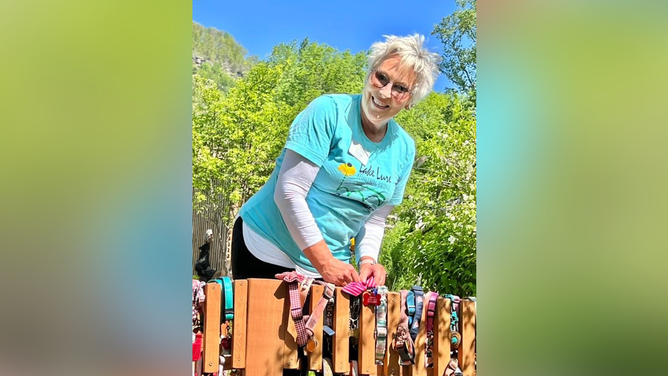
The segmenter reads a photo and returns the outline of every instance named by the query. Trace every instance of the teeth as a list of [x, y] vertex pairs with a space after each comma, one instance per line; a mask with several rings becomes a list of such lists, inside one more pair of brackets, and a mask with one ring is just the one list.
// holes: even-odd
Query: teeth
[[375, 104], [376, 104], [382, 107], [389, 107], [389, 106], [379, 101], [374, 97], [372, 97], [373, 100]]

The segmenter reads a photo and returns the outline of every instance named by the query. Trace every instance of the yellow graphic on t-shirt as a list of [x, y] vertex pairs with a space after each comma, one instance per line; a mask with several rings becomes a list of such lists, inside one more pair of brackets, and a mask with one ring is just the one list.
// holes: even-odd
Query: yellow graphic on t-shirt
[[354, 166], [350, 163], [342, 163], [338, 168], [339, 171], [343, 173], [345, 177], [347, 177], [355, 174], [356, 170]]

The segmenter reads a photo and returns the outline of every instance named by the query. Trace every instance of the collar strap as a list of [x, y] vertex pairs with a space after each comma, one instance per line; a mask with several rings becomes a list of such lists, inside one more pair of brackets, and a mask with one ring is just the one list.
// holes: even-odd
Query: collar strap
[[295, 324], [298, 335], [296, 341], [299, 346], [305, 346], [308, 339], [308, 334], [306, 330], [303, 318], [303, 314], [299, 290], [299, 280], [296, 276], [296, 273], [292, 274], [292, 273], [284, 277], [284, 281], [288, 284], [288, 288], [291, 311], [291, 316]]
[[234, 302], [233, 295], [233, 291], [231, 279], [228, 276], [222, 277], [222, 282], [224, 294], [224, 308], [225, 320], [234, 320], [233, 300]]
[[445, 294], [444, 297], [451, 300], [451, 322], [450, 333], [451, 331], [450, 340], [452, 349], [457, 349], [461, 341], [461, 335], [459, 332], [459, 319], [457, 313], [458, 308], [461, 300], [458, 296], [450, 294]]
[[373, 276], [370, 276], [366, 281], [362, 282], [352, 282], [343, 287], [342, 290], [352, 296], [356, 297], [361, 295], [365, 291], [370, 288], [375, 287], [375, 282]]
[[376, 344], [375, 363], [379, 365], [383, 365], [383, 361], [385, 356], [387, 340], [387, 299], [388, 289], [384, 286], [380, 286], [376, 289], [379, 296], [380, 294], [380, 304], [375, 307], [376, 319], [376, 329], [375, 333], [376, 337]]
[[408, 317], [408, 322], [409, 328], [412, 324], [412, 323], [415, 313], [416, 306], [415, 305], [415, 299], [414, 292], [412, 291], [408, 291], [406, 301]]
[[323, 294], [314, 310], [309, 317], [307, 322], [305, 326], [309, 338], [313, 336], [315, 327], [318, 321], [322, 315], [325, 309], [328, 302], [334, 298], [334, 292], [335, 286], [330, 283], [325, 283], [324, 286], [325, 288]]
[[459, 304], [461, 301], [460, 297], [456, 295], [448, 294], [443, 294], [444, 298], [449, 299], [452, 301], [452, 310], [457, 312]]
[[193, 292], [192, 299], [192, 317], [193, 325], [196, 325], [198, 321], [198, 309], [200, 305], [204, 302], [205, 298], [203, 289], [204, 283], [197, 280], [193, 280], [192, 285]]
[[232, 283], [230, 278], [226, 276], [214, 279], [209, 282], [220, 284], [223, 288], [223, 299], [221, 302], [221, 307], [226, 321], [233, 320], [233, 294]]
[[433, 358], [434, 336], [434, 330], [433, 332], [435, 314], [436, 310], [436, 304], [438, 296], [438, 293], [434, 292], [428, 292], [426, 296], [427, 305], [426, 310], [426, 325], [425, 325], [427, 336], [426, 344], [425, 349], [426, 356], [425, 357], [425, 368], [433, 368]]
[[300, 281], [300, 300], [302, 307], [305, 303], [307, 298], [310, 291], [311, 286], [314, 282], [314, 278], [304, 276]]
[[424, 294], [422, 288], [415, 284], [412, 288], [415, 298], [415, 306], [416, 304], [415, 314], [412, 323], [410, 327], [410, 334], [413, 341], [415, 341], [418, 333], [423, 309], [423, 298]]
[[[287, 282], [292, 282], [296, 281], [301, 283], [304, 279], [305, 277], [295, 271], [288, 272], [285, 272], [288, 274], [279, 274], [276, 276], [283, 280]], [[280, 278], [281, 276], [284, 278]]]
[[401, 313], [400, 320], [393, 343], [393, 347], [399, 354], [400, 356], [399, 365], [410, 365], [414, 363], [414, 346], [408, 330], [408, 318], [406, 314], [406, 304], [407, 290], [400, 290]]

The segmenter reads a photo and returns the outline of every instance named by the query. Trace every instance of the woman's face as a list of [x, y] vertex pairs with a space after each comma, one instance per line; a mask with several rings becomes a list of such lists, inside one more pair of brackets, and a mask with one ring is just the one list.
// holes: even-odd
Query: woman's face
[[412, 97], [410, 91], [415, 83], [415, 73], [410, 69], [400, 69], [399, 65], [401, 61], [398, 55], [392, 55], [382, 62], [376, 69], [372, 70], [368, 78], [363, 92], [362, 105], [363, 115], [373, 124], [378, 127], [386, 123], [393, 117], [406, 107]]

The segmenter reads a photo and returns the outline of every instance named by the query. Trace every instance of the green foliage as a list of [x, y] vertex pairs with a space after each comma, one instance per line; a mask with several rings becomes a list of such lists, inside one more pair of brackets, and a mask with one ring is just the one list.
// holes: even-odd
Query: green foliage
[[255, 60], [245, 60], [246, 50], [241, 46], [235, 40], [229, 33], [212, 28], [207, 28], [200, 24], [193, 21], [192, 38], [192, 44], [193, 56], [197, 56], [206, 59], [213, 66], [219, 66], [235, 74], [246, 72]]
[[[247, 72], [236, 80], [227, 75], [227, 69], [240, 61], [218, 53], [233, 38], [226, 33], [208, 31], [200, 25], [193, 24], [193, 49], [209, 60], [210, 68], [205, 63], [193, 78], [193, 207], [198, 210], [204, 207], [216, 210], [228, 229], [240, 206], [266, 182], [284, 145], [291, 122], [314, 98], [326, 93], [360, 93], [364, 82], [366, 57], [364, 53], [340, 52], [326, 45], [304, 41], [276, 45], [266, 61], [246, 60]], [[461, 9], [446, 18], [434, 31], [444, 43], [445, 59], [441, 69], [459, 88], [460, 92], [433, 93], [413, 109], [401, 113], [396, 119], [416, 141], [416, 158], [404, 201], [394, 212], [384, 239], [380, 260], [388, 271], [388, 287], [395, 291], [419, 282], [426, 289], [467, 296], [476, 294], [476, 200], [475, 29], [475, 0], [457, 0]], [[243, 56], [245, 51], [229, 47]]]
[[466, 93], [473, 97], [475, 103], [475, 97], [477, 77], [476, 70], [476, 39], [477, 23], [476, 0], [455, 0], [459, 8], [452, 14], [445, 17], [433, 30], [432, 35], [436, 35], [443, 44], [443, 59], [440, 65], [441, 70], [456, 86], [461, 92]]
[[236, 83], [236, 80], [229, 75], [224, 69], [222, 65], [218, 63], [204, 62], [199, 69], [195, 65], [193, 68], [193, 73], [205, 79], [210, 80], [216, 83], [218, 89], [226, 94], [232, 86], [233, 87]]
[[277, 99], [294, 107], [302, 109], [312, 100], [324, 93], [360, 93], [364, 83], [366, 56], [361, 53], [353, 55], [348, 51], [340, 52], [329, 46], [322, 44], [310, 43], [307, 38], [297, 47], [296, 41], [289, 44], [281, 44], [275, 47], [269, 60], [270, 65], [279, 67], [284, 77], [276, 91]]
[[202, 77], [195, 76], [193, 82], [193, 185], [195, 192], [192, 203], [196, 210], [206, 206], [217, 205], [223, 220], [228, 222], [244, 202], [264, 184], [274, 167], [276, 158], [282, 149], [292, 120], [311, 101], [324, 93], [359, 92], [363, 86], [365, 54], [341, 53], [328, 46], [309, 42], [305, 39], [298, 48], [296, 42], [277, 45], [267, 61], [255, 64], [225, 95], [219, 91], [215, 83]]
[[215, 83], [220, 91], [227, 93], [236, 84], [236, 80], [244, 75], [253, 65], [257, 63], [257, 58], [252, 56], [247, 59], [245, 58], [246, 50], [234, 40], [234, 39], [229, 33], [212, 28], [207, 28], [193, 21], [192, 38], [193, 70], [193, 75], [197, 75]]
[[380, 260], [388, 269], [388, 286], [394, 290], [406, 288], [418, 281], [424, 287], [444, 293], [453, 293], [464, 296], [474, 296], [476, 291], [476, 170], [475, 111], [469, 100], [455, 93], [433, 93], [411, 111], [401, 113], [397, 119], [417, 141], [416, 160], [403, 203], [394, 210], [397, 220], [394, 227], [387, 233]]

